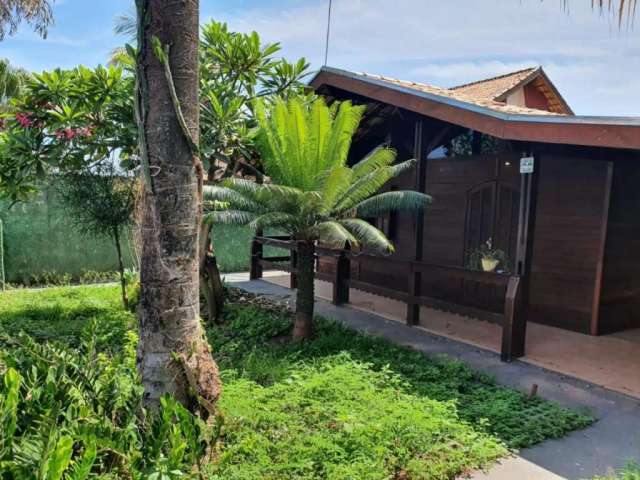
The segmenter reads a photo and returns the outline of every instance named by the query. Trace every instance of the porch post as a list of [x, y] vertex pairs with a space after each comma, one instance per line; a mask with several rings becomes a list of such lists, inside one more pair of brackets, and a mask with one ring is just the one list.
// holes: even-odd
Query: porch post
[[[416, 191], [424, 193], [426, 188], [426, 161], [423, 154], [423, 132], [424, 122], [421, 116], [415, 123], [414, 150], [414, 156], [417, 162], [415, 185]], [[420, 271], [415, 271], [410, 266], [408, 274], [409, 283], [408, 287], [409, 299], [407, 305], [407, 315], [406, 322], [408, 326], [418, 325], [420, 321], [420, 305], [415, 301], [420, 295], [422, 279], [422, 275]], [[415, 217], [415, 245], [414, 258], [417, 262], [422, 261], [423, 257], [424, 225], [424, 214], [421, 210]]]
[[502, 361], [509, 362], [517, 358], [524, 356], [525, 352], [526, 326], [526, 320], [523, 314], [521, 306], [522, 295], [521, 288], [521, 277], [517, 276], [511, 276], [508, 283], [505, 301], [504, 322], [502, 332], [501, 357]]
[[521, 180], [520, 203], [516, 256], [514, 267], [514, 275], [510, 278], [505, 299], [505, 309], [501, 355], [502, 361], [509, 361], [525, 355], [527, 309], [530, 280], [531, 260], [537, 199], [537, 184], [539, 179], [540, 163], [539, 158], [535, 158], [533, 172], [529, 173], [521, 173]]
[[255, 239], [260, 236], [261, 236], [262, 232], [257, 231], [255, 236], [252, 241], [251, 246], [250, 271], [250, 280], [254, 280], [262, 278], [263, 274], [263, 269], [260, 261], [263, 257], [263, 245]]
[[349, 288], [350, 266], [350, 261], [345, 250], [341, 250], [336, 260], [334, 275], [332, 298], [334, 304], [337, 305], [349, 303]]
[[297, 245], [298, 245], [297, 241], [294, 241], [294, 246], [290, 253], [290, 289], [297, 289], [298, 285], [297, 279], [297, 275], [296, 271], [298, 262], [297, 261]]

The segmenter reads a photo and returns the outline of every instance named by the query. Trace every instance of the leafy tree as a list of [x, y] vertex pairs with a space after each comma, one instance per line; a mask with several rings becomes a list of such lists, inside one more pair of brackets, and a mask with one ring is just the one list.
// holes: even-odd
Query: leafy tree
[[206, 417], [214, 413], [214, 405], [220, 393], [220, 381], [217, 366], [213, 358], [200, 321], [199, 310], [199, 230], [201, 225], [203, 172], [199, 149], [198, 47], [199, 1], [170, 2], [155, 0], [136, 0], [138, 24], [138, 49], [136, 61], [136, 114], [141, 162], [145, 171], [142, 194], [142, 245], [138, 364], [147, 405], [158, 406], [164, 393], [172, 393], [179, 402]]
[[[76, 173], [84, 171], [103, 159], [122, 162], [129, 169], [138, 167], [137, 131], [132, 110], [135, 66], [134, 50], [121, 49], [113, 65], [90, 70], [83, 67], [68, 71], [59, 70], [34, 76], [5, 117], [6, 128], [4, 133], [0, 132], [0, 194], [16, 201], [27, 200], [36, 189], [37, 181], [51, 172]], [[210, 182], [235, 174], [260, 175], [258, 157], [254, 144], [255, 125], [251, 105], [256, 97], [268, 99], [300, 92], [303, 87], [301, 81], [309, 66], [303, 58], [293, 63], [276, 57], [280, 50], [279, 44], [263, 44], [257, 33], [243, 34], [229, 31], [225, 24], [212, 22], [202, 27], [200, 52], [200, 148], [207, 173], [205, 181]], [[201, 229], [200, 264], [202, 290], [207, 301], [209, 319], [217, 319], [222, 307], [223, 291], [212, 242], [210, 224], [203, 224]], [[124, 14], [119, 21], [117, 31], [130, 36], [136, 23], [133, 17]]]
[[13, 67], [7, 59], [0, 59], [0, 113], [7, 109], [7, 105], [10, 99], [17, 97], [22, 91], [26, 82], [29, 78], [29, 73], [22, 69]]
[[114, 67], [99, 67], [93, 70], [83, 67], [67, 71], [59, 70], [34, 75], [27, 82], [21, 95], [12, 101], [9, 111], [4, 113], [4, 130], [0, 131], [0, 195], [9, 198], [14, 202], [28, 200], [37, 189], [37, 183], [51, 173], [78, 173], [104, 162], [122, 161], [132, 166], [136, 165], [137, 133], [131, 106], [132, 101], [133, 79], [125, 75], [122, 69]]
[[67, 174], [58, 185], [58, 190], [64, 205], [73, 221], [80, 232], [88, 236], [109, 236], [114, 243], [116, 249], [122, 294], [123, 306], [128, 310], [128, 302], [125, 277], [125, 271], [122, 250], [122, 240], [133, 221], [133, 213], [135, 205], [136, 182], [132, 174], [118, 169], [111, 163], [103, 163], [87, 171]]
[[7, 32], [13, 35], [22, 21], [25, 21], [31, 25], [37, 33], [46, 38], [48, 28], [53, 21], [51, 6], [50, 0], [2, 0], [0, 3], [0, 41], [4, 38]]
[[243, 179], [231, 178], [224, 181], [218, 186], [206, 187], [206, 198], [224, 208], [208, 215], [214, 223], [248, 225], [254, 229], [271, 227], [287, 233], [297, 242], [297, 266], [298, 284], [294, 338], [307, 338], [312, 335], [314, 296], [314, 254], [316, 241], [340, 248], [348, 245], [384, 253], [393, 252], [393, 246], [384, 234], [363, 219], [398, 210], [417, 211], [430, 201], [430, 196], [414, 191], [396, 191], [376, 194], [392, 178], [413, 166], [416, 161], [410, 160], [395, 165], [396, 151], [380, 146], [362, 160], [351, 167], [346, 164], [352, 137], [359, 124], [364, 109], [345, 102], [328, 107], [321, 98], [307, 102], [301, 97], [293, 97], [288, 101], [278, 100], [268, 112], [262, 101], [257, 103], [256, 113], [260, 129], [258, 140], [265, 171], [270, 181], [260, 184]]

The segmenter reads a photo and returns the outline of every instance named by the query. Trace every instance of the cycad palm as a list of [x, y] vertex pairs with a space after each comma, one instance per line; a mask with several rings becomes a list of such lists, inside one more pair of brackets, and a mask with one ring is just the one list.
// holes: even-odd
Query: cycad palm
[[263, 185], [246, 180], [235, 178], [224, 181], [221, 185], [207, 188], [206, 194], [207, 200], [220, 202], [224, 209], [211, 213], [211, 220], [218, 223], [248, 225], [254, 229], [273, 228], [291, 235], [298, 243], [298, 286], [294, 338], [306, 338], [312, 334], [314, 287], [314, 247], [317, 242], [341, 248], [347, 244], [381, 253], [393, 252], [393, 246], [383, 233], [360, 217], [373, 217], [389, 211], [400, 210], [416, 211], [431, 201], [429, 196], [415, 191], [396, 191], [376, 194], [390, 179], [413, 166], [415, 161], [411, 160], [395, 165], [396, 151], [381, 146], [350, 168], [347, 163], [351, 140], [359, 124], [364, 108], [355, 106], [349, 102], [335, 103], [329, 108], [321, 98], [311, 101], [297, 97], [286, 102], [278, 100], [268, 113], [262, 103], [256, 104], [256, 117], [260, 126], [259, 145], [265, 172], [270, 180]]

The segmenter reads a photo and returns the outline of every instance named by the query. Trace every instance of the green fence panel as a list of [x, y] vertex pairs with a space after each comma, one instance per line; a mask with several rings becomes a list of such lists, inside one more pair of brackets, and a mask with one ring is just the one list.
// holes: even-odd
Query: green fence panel
[[[83, 236], [79, 233], [63, 208], [54, 190], [49, 188], [44, 190], [29, 202], [15, 204], [10, 208], [7, 202], [0, 203], [0, 217], [4, 224], [4, 258], [7, 282], [19, 282], [28, 280], [30, 275], [54, 271], [78, 276], [83, 270], [104, 271], [113, 271], [117, 269], [117, 260], [115, 247], [108, 237], [96, 238]], [[127, 266], [132, 266], [134, 262], [128, 242], [124, 242], [124, 255]]]
[[[53, 188], [47, 188], [30, 202], [17, 204], [9, 208], [8, 202], [0, 202], [0, 218], [4, 225], [4, 263], [7, 282], [27, 282], [31, 275], [39, 275], [45, 272], [67, 273], [76, 277], [86, 270], [102, 272], [117, 270], [117, 262], [115, 246], [109, 238], [96, 238], [83, 236], [77, 230], [65, 211]], [[248, 228], [219, 225], [214, 227], [213, 235], [220, 271], [225, 272], [248, 271], [252, 233]], [[136, 264], [132, 251], [132, 242], [125, 240], [123, 245], [126, 267], [132, 267]]]

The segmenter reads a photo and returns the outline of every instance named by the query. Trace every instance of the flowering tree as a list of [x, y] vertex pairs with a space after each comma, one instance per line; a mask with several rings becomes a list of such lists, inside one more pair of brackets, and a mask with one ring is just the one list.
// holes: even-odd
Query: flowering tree
[[123, 74], [122, 69], [115, 67], [90, 69], [79, 67], [68, 71], [57, 70], [34, 75], [26, 84], [23, 94], [12, 101], [10, 110], [2, 115], [3, 122], [0, 126], [0, 196], [9, 197], [13, 202], [27, 200], [36, 189], [37, 182], [52, 173], [80, 172], [105, 162], [132, 168], [136, 166], [137, 134], [131, 106], [133, 87], [133, 78]]

